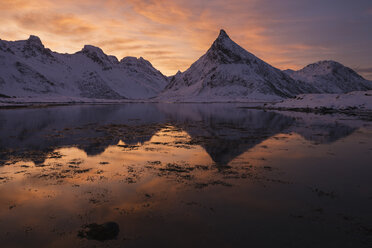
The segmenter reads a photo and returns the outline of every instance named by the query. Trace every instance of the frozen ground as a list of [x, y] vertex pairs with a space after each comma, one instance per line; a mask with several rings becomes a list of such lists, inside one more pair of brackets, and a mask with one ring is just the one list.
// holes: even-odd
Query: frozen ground
[[141, 102], [141, 100], [137, 100], [115, 99], [104, 99], [86, 98], [80, 97], [58, 96], [53, 97], [32, 97], [10, 98], [0, 98], [0, 107], [16, 107], [42, 105], [54, 105], [67, 104], [65, 105], [72, 104], [117, 104], [131, 102]]
[[0, 98], [0, 107], [13, 107], [38, 105], [73, 104], [113, 104], [147, 102], [158, 102], [193, 103], [237, 103], [248, 104], [248, 107], [266, 108], [282, 110], [310, 111], [325, 110], [357, 112], [363, 112], [372, 113], [372, 91], [356, 91], [344, 94], [305, 94], [297, 96], [296, 98], [283, 100], [278, 103], [278, 99], [272, 99], [268, 98], [265, 100], [241, 98], [218, 98], [186, 97], [177, 100], [163, 99], [138, 100], [114, 99], [100, 99], [76, 97], [46, 97], [42, 98], [36, 97], [12, 98]]
[[340, 110], [359, 110], [372, 111], [372, 91], [355, 91], [350, 93], [342, 94], [308, 94], [300, 95], [293, 99], [287, 99], [281, 102], [271, 105], [275, 108], [288, 108], [286, 109], [295, 108], [307, 108], [311, 109], [324, 108]]

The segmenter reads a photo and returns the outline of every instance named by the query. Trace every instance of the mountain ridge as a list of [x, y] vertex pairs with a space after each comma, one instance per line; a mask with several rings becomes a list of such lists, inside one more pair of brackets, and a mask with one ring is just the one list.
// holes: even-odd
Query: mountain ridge
[[331, 60], [323, 60], [308, 65], [301, 69], [297, 71], [291, 70], [284, 71], [290, 76], [296, 80], [299, 80], [312, 85], [316, 88], [323, 93], [348, 93], [352, 91], [364, 91], [372, 89], [372, 85], [371, 81], [365, 79], [360, 75], [350, 68], [345, 66], [338, 62]]
[[100, 48], [90, 45], [86, 45], [78, 52], [71, 54], [63, 54], [52, 51], [44, 46], [40, 39], [36, 36], [31, 35], [27, 40], [15, 41], [8, 41], [0, 40], [0, 93], [7, 96], [26, 97], [44, 97], [48, 96], [57, 97], [80, 97], [102, 99], [145, 99], [156, 96], [158, 92], [164, 88], [168, 82], [166, 77], [159, 71], [154, 68], [151, 63], [142, 58], [130, 58], [132, 63], [126, 63], [126, 57], [120, 61], [114, 56], [105, 54]]
[[246, 50], [230, 39], [225, 31], [221, 30], [219, 35], [207, 52], [189, 67], [186, 71], [171, 78], [170, 82], [165, 89], [160, 95], [160, 99], [169, 98], [178, 98], [186, 96], [198, 100], [207, 98], [211, 99], [222, 98], [240, 99], [242, 98], [255, 100], [258, 99], [276, 99], [292, 97], [305, 91], [315, 93], [316, 91], [312, 86], [302, 84], [293, 79], [283, 72], [260, 59]]
[[365, 79], [349, 68], [335, 61], [322, 61], [311, 64], [298, 71], [288, 70], [282, 71], [257, 57], [240, 46], [231, 39], [225, 30], [221, 29], [218, 36], [206, 53], [193, 63], [187, 70], [168, 77], [164, 75], [148, 61], [141, 57], [125, 57], [120, 60], [114, 56], [105, 54], [101, 48], [87, 44], [78, 52], [71, 54], [54, 52], [44, 46], [40, 38], [31, 34], [27, 40], [13, 41], [0, 40], [0, 96], [32, 97], [63, 96], [102, 99], [155, 99], [155, 101], [194, 101], [198, 102], [229, 101], [274, 101], [294, 97], [299, 94], [314, 93], [345, 93], [357, 90], [372, 90], [372, 82]]

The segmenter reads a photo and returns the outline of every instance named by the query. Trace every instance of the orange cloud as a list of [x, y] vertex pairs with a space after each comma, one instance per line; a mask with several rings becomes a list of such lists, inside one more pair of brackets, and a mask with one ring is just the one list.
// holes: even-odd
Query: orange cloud
[[[46, 3], [49, 9], [45, 15], [33, 11], [18, 9], [14, 19], [19, 28], [37, 35], [44, 34], [42, 38], [53, 37], [55, 41], [59, 40], [58, 36], [69, 36], [70, 46], [67, 50], [71, 53], [73, 48], [78, 50], [83, 46], [82, 39], [87, 43], [99, 46], [105, 50], [120, 57], [128, 55], [146, 57], [158, 68], [166, 74], [174, 74], [178, 69], [185, 70], [189, 66], [207, 50], [217, 35], [220, 27], [228, 26], [229, 13], [238, 11], [239, 5], [233, 4], [226, 7], [224, 1], [214, 1], [211, 9], [197, 1], [191, 1], [187, 3], [180, 1], [130, 0], [124, 3], [117, 0], [112, 0], [105, 3], [95, 1], [80, 1], [78, 5], [86, 7], [87, 2], [97, 6], [101, 9], [99, 22], [94, 14], [84, 13], [84, 20], [81, 15], [62, 13], [56, 14], [57, 8]], [[263, 28], [254, 23], [245, 22], [238, 25], [231, 25], [227, 30], [232, 33], [240, 33], [237, 40], [244, 46], [252, 47], [256, 51], [267, 50], [264, 40], [265, 39], [261, 34]], [[58, 46], [58, 42], [45, 40], [45, 44], [52, 45], [57, 49], [61, 48], [66, 49], [66, 45]], [[58, 1], [60, 8], [69, 1]], [[246, 14], [240, 13], [238, 17], [243, 18]], [[75, 6], [75, 12], [79, 13], [79, 9]], [[117, 36], [120, 31], [122, 37]], [[64, 43], [67, 38], [62, 38]], [[233, 0], [238, 4], [238, 0]], [[259, 48], [257, 44], [263, 47]]]
[[[3, 39], [23, 39], [32, 34], [40, 36], [47, 47], [60, 52], [76, 52], [86, 44], [101, 46], [103, 50], [120, 58], [127, 56], [142, 56], [151, 61], [154, 66], [166, 74], [173, 74], [178, 70], [185, 70], [208, 49], [218, 34], [220, 28], [224, 28], [234, 40], [244, 48], [266, 61], [282, 69], [290, 67], [298, 68], [319, 59], [333, 58], [336, 54], [345, 54], [345, 47], [335, 46], [334, 42], [343, 43], [331, 32], [336, 32], [338, 27], [342, 35], [345, 29], [337, 18], [333, 24], [331, 15], [317, 16], [317, 12], [311, 13], [312, 5], [305, 1], [298, 1], [295, 6], [288, 0], [279, 2], [272, 0], [232, 0], [227, 2], [223, 0], [190, 0], [186, 1], [178, 0], [80, 0], [41, 0], [37, 1], [15, 0], [0, 0], [0, 33]], [[364, 59], [365, 63], [372, 63], [370, 59]], [[349, 56], [351, 61], [353, 55], [350, 52]], [[360, 11], [365, 14], [366, 8]], [[368, 36], [364, 39], [368, 44]], [[301, 13], [301, 8], [307, 11]], [[347, 35], [350, 40], [353, 35]], [[326, 9], [325, 3], [321, 8]], [[361, 35], [367, 36], [364, 31]]]
[[29, 7], [33, 5], [32, 4], [31, 1], [17, 0], [1, 0], [0, 5], [0, 11], [6, 11], [20, 9], [24, 9]]
[[155, 22], [163, 24], [168, 24], [172, 22], [175, 23], [189, 20], [190, 16], [192, 16], [192, 11], [189, 9], [181, 8], [175, 1], [159, 0], [149, 0], [143, 1], [139, 0], [129, 0], [128, 3], [133, 7], [134, 11], [143, 16]]
[[96, 29], [95, 25], [94, 25], [83, 20], [74, 15], [70, 14], [66, 15], [60, 14], [55, 15], [51, 14], [43, 14], [36, 12], [30, 12], [30, 13], [19, 15], [15, 18], [16, 23], [21, 27], [27, 29], [36, 31], [43, 30], [52, 33], [63, 35], [79, 35], [91, 32]]

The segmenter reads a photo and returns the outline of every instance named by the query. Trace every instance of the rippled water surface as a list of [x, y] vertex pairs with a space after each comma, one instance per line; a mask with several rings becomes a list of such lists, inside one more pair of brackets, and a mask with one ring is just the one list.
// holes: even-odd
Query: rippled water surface
[[372, 123], [345, 116], [318, 115], [292, 112], [268, 112], [250, 109], [234, 104], [129, 104], [125, 105], [92, 105], [0, 110], [0, 247], [309, 247], [372, 247]]

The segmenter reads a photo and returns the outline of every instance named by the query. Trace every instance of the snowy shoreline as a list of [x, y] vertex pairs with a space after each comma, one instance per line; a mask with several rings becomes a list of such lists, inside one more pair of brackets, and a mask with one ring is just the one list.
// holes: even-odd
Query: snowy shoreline
[[306, 94], [300, 95], [295, 98], [275, 102], [253, 101], [250, 99], [208, 99], [208, 101], [201, 101], [201, 99], [184, 101], [177, 101], [153, 99], [148, 100], [131, 100], [127, 99], [115, 100], [102, 99], [80, 98], [63, 97], [47, 98], [4, 98], [0, 99], [0, 108], [44, 107], [63, 105], [90, 104], [117, 104], [140, 103], [146, 103], [193, 104], [212, 104], [216, 103], [239, 104], [241, 108], [252, 108], [268, 110], [303, 112], [307, 112], [323, 114], [330, 114], [337, 113], [349, 115], [356, 115], [368, 120], [372, 120], [372, 91], [357, 91], [344, 94]]
[[310, 94], [300, 95], [293, 99], [288, 99], [281, 101], [283, 102], [266, 104], [264, 108], [271, 110], [286, 110], [300, 112], [310, 112], [324, 114], [341, 113], [349, 115], [353, 115], [366, 116], [368, 120], [372, 120], [372, 91], [355, 91], [350, 93], [342, 94]]

